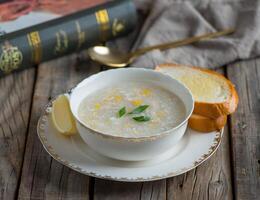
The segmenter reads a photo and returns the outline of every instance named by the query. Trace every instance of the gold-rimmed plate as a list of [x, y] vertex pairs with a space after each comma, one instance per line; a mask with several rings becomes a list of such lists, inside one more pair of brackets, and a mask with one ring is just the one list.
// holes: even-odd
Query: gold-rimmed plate
[[40, 118], [38, 122], [37, 132], [40, 140], [47, 152], [57, 161], [70, 168], [83, 174], [95, 177], [119, 181], [135, 182], [142, 181], [151, 181], [176, 176], [186, 172], [196, 167], [209, 158], [217, 149], [220, 144], [223, 132], [224, 130], [207, 133], [201, 133], [188, 129], [180, 142], [169, 151], [155, 159], [146, 161], [130, 162], [111, 159], [95, 152], [83, 141], [79, 135], [71, 136], [70, 137], [59, 134], [52, 125], [50, 114], [51, 108], [51, 103], [49, 103]]

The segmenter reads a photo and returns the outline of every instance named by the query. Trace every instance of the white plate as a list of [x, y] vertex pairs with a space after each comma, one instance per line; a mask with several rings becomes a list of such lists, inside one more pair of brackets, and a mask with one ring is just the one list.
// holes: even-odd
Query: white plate
[[161, 179], [178, 175], [186, 172], [196, 167], [209, 158], [217, 149], [220, 144], [223, 132], [223, 130], [205, 134], [194, 131], [190, 129], [187, 130], [182, 140], [168, 152], [153, 160], [133, 162], [129, 162], [111, 159], [97, 153], [88, 147], [83, 141], [79, 135], [77, 135], [70, 137], [64, 136], [58, 133], [53, 126], [50, 117], [51, 103], [49, 103], [43, 113], [38, 122], [37, 130], [39, 138], [47, 152], [56, 160], [74, 170], [87, 175], [100, 178], [121, 181], [135, 182], [142, 181], [148, 181]]

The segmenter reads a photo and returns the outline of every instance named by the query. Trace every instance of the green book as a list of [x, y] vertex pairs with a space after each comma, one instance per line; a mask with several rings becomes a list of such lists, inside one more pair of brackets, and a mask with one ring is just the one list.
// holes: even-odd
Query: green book
[[78, 12], [57, 18], [53, 20], [42, 23], [10, 33], [0, 36], [0, 76], [7, 74], [14, 71], [20, 70], [34, 66], [44, 61], [46, 61], [77, 51], [87, 48], [100, 43], [129, 33], [134, 27], [137, 21], [136, 10], [134, 4], [131, 0], [119, 0], [115, 1], [108, 1], [97, 6], [82, 10]]

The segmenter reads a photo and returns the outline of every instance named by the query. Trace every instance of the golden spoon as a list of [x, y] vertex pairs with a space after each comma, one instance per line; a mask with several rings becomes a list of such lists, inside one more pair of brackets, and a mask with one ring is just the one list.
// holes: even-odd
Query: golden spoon
[[110, 49], [109, 47], [103, 46], [95, 46], [91, 48], [88, 49], [88, 53], [91, 59], [101, 64], [112, 67], [124, 67], [133, 62], [136, 58], [149, 51], [155, 50], [156, 49], [163, 50], [171, 48], [175, 48], [181, 46], [197, 42], [203, 40], [209, 39], [221, 36], [230, 34], [234, 32], [234, 29], [227, 29], [222, 31], [201, 35], [172, 42], [156, 45], [139, 49], [133, 52], [127, 54], [123, 54], [120, 52], [114, 49]]

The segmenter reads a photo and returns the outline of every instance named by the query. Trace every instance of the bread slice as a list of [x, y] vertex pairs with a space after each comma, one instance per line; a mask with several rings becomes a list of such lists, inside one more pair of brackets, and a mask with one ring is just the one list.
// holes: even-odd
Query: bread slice
[[210, 132], [214, 131], [219, 130], [224, 127], [227, 121], [227, 116], [225, 115], [219, 117], [215, 119], [210, 118], [195, 114], [192, 114], [190, 118], [189, 119], [188, 126], [194, 130], [201, 132]]
[[230, 114], [234, 112], [237, 107], [238, 103], [238, 97], [237, 93], [233, 84], [223, 76], [216, 72], [198, 67], [188, 66], [177, 64], [164, 64], [157, 66], [155, 70], [165, 73], [178, 80], [188, 87], [192, 93], [195, 101], [194, 113], [196, 114], [215, 119], [221, 116]]

